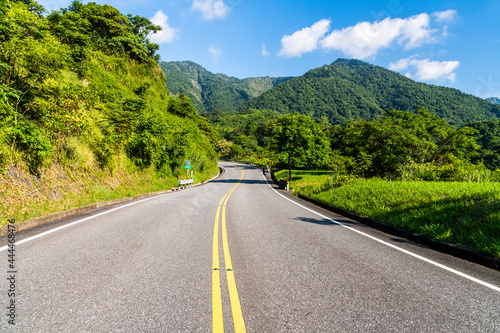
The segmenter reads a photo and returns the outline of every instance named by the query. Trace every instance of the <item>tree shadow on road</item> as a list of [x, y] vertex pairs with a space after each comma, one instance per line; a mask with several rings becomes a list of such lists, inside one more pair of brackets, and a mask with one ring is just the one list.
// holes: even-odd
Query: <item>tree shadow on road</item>
[[321, 225], [333, 225], [338, 226], [339, 224], [332, 221], [333, 220], [325, 219], [318, 219], [306, 217], [297, 217], [293, 219], [295, 220], [310, 223]]
[[328, 219], [318, 219], [307, 217], [297, 217], [293, 219], [295, 220], [310, 223], [321, 225], [333, 226], [348, 225], [354, 225], [362, 227], [366, 227], [365, 225], [358, 223], [354, 221], [348, 220], [344, 218], [332, 220]]

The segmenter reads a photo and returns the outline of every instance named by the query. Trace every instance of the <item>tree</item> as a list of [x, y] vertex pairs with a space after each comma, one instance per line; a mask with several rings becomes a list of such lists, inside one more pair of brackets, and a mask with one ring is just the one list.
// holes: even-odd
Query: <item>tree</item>
[[294, 113], [281, 116], [269, 123], [273, 136], [273, 140], [271, 146], [271, 150], [277, 155], [278, 159], [287, 163], [289, 171], [289, 180], [291, 180], [291, 167], [302, 167], [317, 168], [326, 165], [329, 155], [331, 151], [328, 139], [325, 134], [321, 131], [320, 125], [314, 121], [311, 117]]
[[124, 15], [115, 8], [108, 5], [100, 5], [94, 2], [85, 4], [75, 0], [68, 8], [52, 12], [48, 17], [48, 21], [53, 32], [59, 37], [62, 42], [74, 47], [75, 58], [80, 59], [82, 47], [91, 45], [95, 49], [111, 53], [128, 55], [132, 59], [142, 62], [158, 61], [160, 56], [155, 53], [160, 49], [158, 45], [150, 42], [147, 37], [149, 33], [155, 33], [161, 30], [161, 26], [152, 24], [148, 19], [140, 16]]
[[472, 158], [473, 163], [484, 162], [485, 166], [492, 170], [500, 169], [500, 120], [497, 119], [493, 120], [474, 123], [469, 126], [479, 131], [475, 136], [477, 143], [483, 147], [479, 151], [479, 155]]
[[32, 0], [15, 0], [12, 2], [16, 2], [23, 3], [26, 5], [30, 12], [31, 12], [38, 15], [38, 16], [42, 16], [42, 15], [45, 10], [43, 6]]
[[167, 109], [169, 113], [185, 118], [194, 118], [198, 113], [193, 104], [191, 99], [184, 94], [180, 94], [180, 95], [170, 101]]
[[336, 126], [333, 131], [333, 137], [332, 142], [333, 148], [341, 151], [342, 155], [354, 158], [360, 172], [366, 171], [372, 175], [394, 174], [401, 167], [411, 162], [419, 164], [426, 163], [431, 163], [439, 165], [449, 164], [458, 159], [465, 160], [473, 156], [479, 147], [476, 143], [473, 136], [477, 131], [471, 128], [466, 127], [456, 130], [449, 125], [442, 119], [433, 115], [427, 110], [420, 108], [415, 112], [397, 111], [390, 111], [381, 121], [375, 120], [370, 121], [360, 120], [349, 121], [344, 127]]

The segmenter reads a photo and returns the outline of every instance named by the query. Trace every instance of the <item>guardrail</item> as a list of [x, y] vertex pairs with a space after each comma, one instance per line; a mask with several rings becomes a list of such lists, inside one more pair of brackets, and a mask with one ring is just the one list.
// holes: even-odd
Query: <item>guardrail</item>
[[192, 179], [182, 179], [180, 180], [179, 181], [179, 187], [180, 189], [184, 187], [184, 188], [188, 186], [192, 186], [194, 182], [194, 180]]

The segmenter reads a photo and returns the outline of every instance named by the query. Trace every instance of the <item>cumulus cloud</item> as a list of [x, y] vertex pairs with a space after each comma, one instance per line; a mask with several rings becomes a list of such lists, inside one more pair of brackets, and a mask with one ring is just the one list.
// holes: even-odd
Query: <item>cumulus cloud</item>
[[403, 58], [405, 59], [400, 59], [400, 60], [394, 63], [390, 63], [389, 67], [387, 67], [391, 70], [396, 71], [402, 71], [409, 68], [411, 58]]
[[436, 30], [430, 28], [430, 19], [429, 15], [424, 13], [406, 19], [396, 18], [395, 19], [387, 18], [382, 21], [373, 23], [367, 22], [361, 22], [353, 26], [345, 28], [341, 30], [335, 30], [323, 39], [319, 44], [326, 49], [336, 49], [358, 59], [365, 59], [377, 54], [381, 49], [388, 48], [394, 41], [408, 49], [418, 47], [425, 43], [431, 42], [435, 40], [435, 34]]
[[446, 10], [448, 11], [436, 12], [435, 12], [432, 14], [435, 18], [437, 22], [449, 22], [454, 21], [457, 17], [458, 15], [456, 10]]
[[360, 22], [355, 25], [340, 29], [335, 29], [328, 34], [331, 21], [326, 19], [318, 21], [314, 25], [295, 32], [291, 35], [284, 35], [281, 41], [282, 48], [279, 54], [292, 57], [300, 56], [304, 53], [313, 51], [320, 48], [326, 50], [338, 50], [354, 58], [365, 59], [374, 56], [383, 49], [388, 48], [396, 44], [400, 45], [405, 49], [413, 49], [429, 43], [433, 43], [449, 35], [447, 31], [447, 26], [441, 23], [454, 20], [458, 13], [454, 9], [430, 14], [424, 13], [407, 18], [387, 18], [381, 21], [369, 22]]
[[166, 15], [161, 10], [157, 12], [150, 20], [153, 24], [162, 26], [162, 30], [148, 36], [151, 42], [155, 43], [160, 44], [171, 42], [179, 35], [180, 29], [176, 28], [170, 27], [168, 23], [168, 16]]
[[400, 44], [404, 44], [407, 49], [410, 49], [421, 46], [422, 44], [434, 42], [438, 39], [435, 35], [439, 30], [430, 28], [430, 16], [424, 13], [407, 19], [403, 19], [401, 34], [398, 39]]
[[335, 49], [343, 52], [355, 58], [364, 59], [377, 53], [380, 49], [388, 47], [400, 34], [404, 20], [398, 19], [393, 20], [388, 18], [380, 22], [376, 22], [372, 24], [368, 22], [361, 22], [354, 26], [348, 27], [341, 30], [335, 30], [323, 39], [319, 44], [326, 49]]
[[409, 58], [405, 58], [389, 65], [389, 69], [396, 71], [403, 71], [408, 70], [406, 76], [424, 81], [440, 81], [447, 80], [453, 83], [456, 79], [456, 74], [454, 71], [459, 67], [460, 63], [459, 61], [432, 61], [428, 59], [416, 59], [414, 56]]
[[223, 19], [228, 15], [230, 11], [230, 7], [225, 4], [222, 0], [194, 0], [192, 5], [192, 9], [200, 11], [202, 13], [202, 17], [207, 20], [218, 19]]
[[324, 37], [329, 30], [331, 21], [328, 19], [324, 19], [317, 22], [310, 27], [303, 28], [302, 30], [297, 31], [291, 35], [284, 35], [281, 41], [282, 47], [279, 53], [279, 55], [290, 57], [300, 57], [304, 53], [313, 51], [317, 49], [319, 40]]
[[222, 49], [218, 48], [213, 44], [209, 47], [208, 51], [210, 55], [211, 55], [213, 60], [216, 66], [217, 64], [218, 66], [218, 61], [220, 57], [222, 54]]
[[264, 56], [269, 56], [270, 54], [266, 49], [265, 44], [262, 44], [261, 53]]

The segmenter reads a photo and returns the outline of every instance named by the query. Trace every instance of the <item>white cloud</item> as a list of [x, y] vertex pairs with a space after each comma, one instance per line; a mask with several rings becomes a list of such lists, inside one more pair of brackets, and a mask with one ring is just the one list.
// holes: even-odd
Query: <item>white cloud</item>
[[220, 57], [222, 54], [222, 49], [218, 48], [213, 44], [209, 47], [208, 51], [210, 55], [211, 55], [213, 60], [216, 66], [217, 64], [218, 66], [218, 61]]
[[269, 56], [270, 54], [266, 49], [265, 44], [262, 44], [261, 53], [264, 56]]
[[456, 79], [456, 74], [454, 71], [459, 67], [460, 63], [459, 61], [432, 61], [428, 59], [422, 59], [420, 60], [413, 57], [408, 58], [402, 59], [395, 63], [389, 64], [389, 69], [396, 71], [410, 70], [406, 75], [406, 76], [424, 81], [439, 81], [448, 80], [453, 83]]
[[449, 22], [454, 21], [457, 17], [458, 15], [456, 10], [446, 10], [448, 11], [436, 12], [435, 12], [432, 14], [435, 18], [437, 22]]
[[430, 28], [430, 19], [429, 15], [424, 13], [407, 19], [395, 18], [396, 19], [387, 18], [382, 21], [377, 21], [373, 23], [367, 22], [361, 22], [353, 26], [345, 28], [341, 30], [335, 30], [321, 41], [320, 44], [324, 49], [335, 49], [343, 52], [355, 58], [364, 59], [375, 55], [382, 49], [390, 47], [393, 42], [396, 41], [407, 49], [418, 47], [425, 43], [434, 42], [436, 30]]
[[198, 10], [202, 12], [202, 17], [207, 20], [218, 19], [223, 19], [228, 15], [230, 11], [230, 7], [225, 4], [222, 0], [193, 0], [192, 10]]
[[425, 43], [430, 43], [436, 41], [436, 39], [434, 36], [438, 31], [438, 29], [430, 29], [430, 18], [428, 14], [423, 13], [419, 15], [414, 16], [408, 19], [404, 19], [400, 37], [399, 40], [400, 44], [407, 44], [404, 46], [408, 49], [418, 47]]
[[281, 41], [282, 47], [279, 55], [294, 57], [300, 57], [303, 53], [315, 51], [320, 48], [327, 50], [338, 50], [354, 58], [365, 59], [374, 56], [379, 52], [396, 44], [400, 45], [405, 49], [413, 49], [429, 43], [433, 43], [448, 36], [447, 26], [441, 23], [454, 20], [458, 13], [454, 9], [430, 14], [424, 13], [407, 18], [387, 18], [381, 21], [369, 22], [360, 22], [355, 25], [340, 29], [336, 29], [327, 35], [331, 21], [327, 19], [320, 20], [312, 26], [297, 31], [290, 35], [284, 35]]
[[297, 31], [291, 35], [284, 35], [281, 41], [282, 45], [279, 55], [290, 57], [300, 57], [304, 53], [313, 51], [317, 49], [319, 40], [324, 37], [329, 30], [331, 21], [328, 19], [322, 19], [314, 24], [310, 27], [303, 28], [302, 30]]
[[380, 22], [376, 22], [372, 24], [368, 22], [361, 22], [354, 26], [348, 27], [341, 30], [335, 30], [321, 41], [320, 44], [324, 49], [335, 49], [343, 52], [355, 58], [364, 59], [376, 54], [379, 50], [390, 46], [394, 39], [401, 35], [401, 29], [403, 25], [403, 20], [399, 19], [392, 19], [388, 18]]
[[171, 42], [178, 36], [180, 29], [176, 28], [170, 27], [168, 23], [168, 17], [161, 10], [157, 12], [150, 20], [153, 24], [162, 26], [162, 30], [154, 34], [149, 34], [148, 38], [149, 38], [151, 42], [161, 44]]
[[390, 63], [389, 67], [387, 67], [391, 70], [396, 71], [401, 71], [406, 69], [409, 67], [411, 58], [403, 58], [405, 59], [401, 59], [395, 63]]

